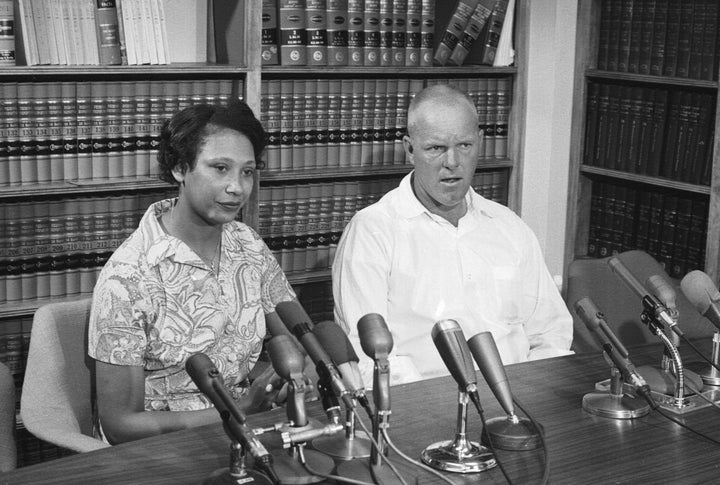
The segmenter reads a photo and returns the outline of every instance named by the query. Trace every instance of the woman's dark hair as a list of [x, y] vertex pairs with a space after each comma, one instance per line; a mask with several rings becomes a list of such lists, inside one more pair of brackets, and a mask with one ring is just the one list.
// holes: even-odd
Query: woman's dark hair
[[238, 100], [233, 100], [226, 106], [203, 104], [193, 105], [178, 112], [163, 123], [157, 157], [160, 169], [159, 178], [167, 183], [178, 184], [171, 171], [178, 169], [183, 173], [194, 169], [198, 154], [208, 136], [224, 129], [230, 129], [238, 132], [247, 137], [253, 146], [256, 164], [258, 168], [262, 168], [263, 163], [261, 159], [266, 145], [266, 133], [260, 122], [255, 116], [252, 110], [245, 102]]

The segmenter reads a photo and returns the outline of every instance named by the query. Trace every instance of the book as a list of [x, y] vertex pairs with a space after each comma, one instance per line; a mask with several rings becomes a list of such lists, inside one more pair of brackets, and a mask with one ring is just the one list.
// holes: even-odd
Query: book
[[695, 10], [702, 4], [699, 2], [678, 2], [680, 8], [679, 29], [677, 43], [677, 51], [675, 69], [674, 75], [680, 77], [689, 77], [689, 69], [692, 47], [692, 43], [694, 27], [694, 16]]
[[393, 0], [380, 0], [380, 9], [379, 16], [380, 20], [379, 33], [380, 37], [379, 42], [379, 48], [380, 66], [392, 66], [392, 52], [393, 30]]
[[[705, 27], [709, 19], [706, 17], [708, 3], [704, 0], [698, 0], [693, 3], [692, 24], [689, 45], [689, 52], [687, 64], [687, 77], [694, 79], [701, 79], [701, 74], [703, 58]], [[712, 15], [712, 11], [709, 13]]]
[[304, 80], [294, 80], [292, 83], [292, 104], [291, 108], [292, 116], [291, 168], [294, 170], [300, 170], [305, 169], [306, 157], [306, 126], [305, 107], [306, 87], [308, 83]]
[[612, 8], [612, 2], [608, 0], [601, 2], [599, 16], [598, 33], [597, 70], [608, 70], [608, 52], [610, 40], [610, 24]]
[[463, 64], [469, 53], [473, 45], [481, 33], [492, 11], [494, 0], [479, 0], [468, 22], [460, 35], [458, 41], [446, 61], [459, 66]]
[[641, 0], [641, 5], [640, 28], [641, 30], [638, 53], [638, 73], [647, 75], [650, 74], [650, 68], [654, 34], [655, 28], [656, 0]]
[[585, 137], [583, 151], [583, 164], [592, 166], [596, 164], [595, 156], [595, 147], [597, 142], [598, 126], [599, 87], [598, 83], [590, 82], [587, 86], [587, 103], [585, 120]]
[[515, 0], [509, 0], [495, 56], [493, 62], [493, 66], [498, 67], [511, 66], [514, 62], [515, 53], [513, 45], [513, 41], [514, 35], [513, 31], [514, 27], [515, 4]]
[[37, 40], [31, 7], [29, 0], [17, 0], [15, 10], [15, 41], [16, 48], [15, 50], [16, 64], [21, 65], [35, 65], [40, 64]]
[[262, 0], [262, 7], [261, 44], [261, 61], [262, 65], [275, 65], [279, 64], [278, 47], [278, 35], [277, 0]]
[[327, 61], [328, 65], [339, 66], [348, 65], [348, 0], [327, 0], [327, 8], [326, 12], [327, 18]]
[[481, 53], [479, 62], [482, 64], [493, 65], [503, 27], [508, 6], [508, 0], [496, 0], [492, 13], [486, 24], [485, 29], [481, 35], [480, 39]]
[[669, 0], [655, 0], [655, 7], [653, 23], [653, 32], [650, 59], [649, 74], [658, 76], [663, 74], [664, 68], [665, 46], [667, 27], [667, 12]]
[[13, 0], [0, 0], [0, 66], [16, 65], [16, 48], [15, 9]]
[[393, 20], [392, 31], [392, 45], [391, 49], [392, 55], [392, 66], [405, 66], [405, 55], [406, 13], [408, 0], [393, 0], [392, 5], [392, 16]]
[[373, 164], [374, 125], [375, 107], [376, 99], [375, 95], [376, 85], [376, 79], [365, 79], [362, 84], [361, 103], [362, 118], [360, 129], [360, 153], [358, 159], [358, 166], [369, 166]]
[[292, 80], [282, 80], [280, 84], [280, 164], [280, 170], [288, 170], [292, 168], [293, 158], [292, 148], [293, 138], [293, 98], [294, 84]]
[[718, 27], [718, 17], [720, 8], [716, 2], [712, 0], [705, 1], [705, 16], [703, 40], [701, 62], [700, 79], [709, 80], [717, 79], [717, 61], [718, 49], [717, 45]]
[[618, 45], [618, 54], [617, 71], [622, 72], [628, 72], [628, 68], [630, 57], [632, 38], [633, 17], [635, 10], [635, 1], [623, 1], [620, 19], [620, 25]]
[[667, 119], [668, 105], [668, 91], [665, 89], [652, 89], [652, 115], [648, 138], [649, 149], [648, 150], [647, 165], [642, 168], [641, 173], [651, 176], [655, 176], [659, 175], [664, 152], [665, 128]]
[[326, 144], [327, 158], [327, 165], [333, 167], [338, 167], [340, 164], [339, 160], [341, 124], [341, 81], [337, 79], [330, 79], [328, 83], [327, 120], [327, 140]]
[[364, 8], [365, 0], [348, 0], [348, 65], [355, 66], [360, 66], [364, 65], [364, 54], [363, 50], [365, 43], [364, 37], [365, 33], [365, 12]]
[[[234, 0], [212, 0], [212, 10], [208, 10], [208, 16], [212, 15], [212, 21], [208, 24], [208, 37], [215, 41], [208, 44], [208, 60], [216, 63], [236, 65], [247, 63], [244, 53], [245, 49], [245, 15], [244, 2], [238, 2]], [[301, 33], [303, 46], [304, 44], [304, 27]], [[280, 25], [280, 16], [277, 21]], [[298, 15], [303, 14], [299, 11]]]
[[620, 54], [620, 35], [623, 6], [623, 0], [605, 0], [611, 4], [608, 11], [608, 33], [607, 62], [607, 71], [617, 71]]
[[329, 110], [330, 82], [328, 79], [318, 79], [316, 82], [316, 97], [311, 115], [313, 123], [312, 124], [314, 136], [315, 148], [315, 164], [316, 168], [326, 168], [328, 164]]
[[446, 64], [459, 41], [480, 0], [459, 0], [447, 24], [436, 48], [433, 60], [436, 65], [442, 66]]
[[405, 66], [420, 66], [421, 25], [422, 0], [407, 0], [406, 19], [405, 50]]
[[679, 50], [679, 44], [681, 25], [682, 2], [678, 2], [669, 0], [667, 6], [665, 28], [665, 38], [662, 75], [667, 76], [676, 76], [677, 57]]
[[634, 0], [632, 3], [634, 4], [631, 10], [631, 14], [629, 39], [629, 43], [627, 67], [627, 72], [632, 73], [639, 73], [640, 57], [640, 53], [642, 42], [642, 32], [646, 5], [646, 0]]
[[421, 13], [420, 36], [420, 66], [426, 67], [433, 65], [433, 61], [435, 37], [435, 16], [436, 0], [421, 0]]
[[307, 64], [317, 66], [327, 65], [327, 50], [328, 46], [327, 39], [327, 4], [326, 0], [306, 0], [305, 19], [306, 25], [307, 47]]
[[99, 60], [101, 65], [117, 65], [121, 64], [121, 56], [119, 34], [118, 14], [115, 0], [95, 0], [95, 14], [99, 55]]
[[365, 14], [363, 28], [363, 65], [368, 66], [380, 66], [380, 0], [364, 0], [364, 10]]
[[208, 62], [208, 18], [209, 14], [207, 2], [199, 2], [191, 0], [161, 0], [161, 7], [164, 12], [165, 38], [167, 45], [167, 62], [171, 64], [175, 63], [198, 62]]

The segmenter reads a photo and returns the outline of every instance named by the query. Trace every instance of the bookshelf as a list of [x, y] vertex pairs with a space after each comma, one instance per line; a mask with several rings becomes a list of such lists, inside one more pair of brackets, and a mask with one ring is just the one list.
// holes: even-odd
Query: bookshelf
[[[526, 79], [525, 66], [528, 0], [518, 0], [515, 9], [515, 67], [493, 67], [478, 64], [478, 53], [472, 50], [463, 66], [270, 66], [262, 64], [262, 0], [214, 0], [215, 62], [184, 63], [157, 65], [55, 65], [9, 66], [0, 71], [0, 135], [3, 143], [0, 164], [0, 223], [5, 229], [0, 241], [0, 359], [9, 355], [2, 342], [23, 340], [22, 350], [14, 349], [16, 378], [20, 387], [33, 311], [49, 301], [70, 300], [89, 296], [103, 262], [134, 228], [150, 202], [174, 195], [176, 189], [157, 180], [153, 167], [154, 137], [161, 121], [179, 108], [197, 102], [220, 102], [230, 97], [243, 97], [268, 128], [272, 120], [278, 123], [277, 135], [288, 139], [269, 149], [250, 201], [243, 210], [242, 219], [260, 233], [276, 255], [309, 314], [316, 320], [332, 319], [331, 265], [335, 247], [344, 227], [357, 210], [377, 200], [411, 170], [401, 148], [406, 103], [412, 93], [430, 83], [455, 83], [471, 92], [478, 106], [487, 143], [473, 184], [477, 191], [514, 209], [519, 209]], [[334, 133], [346, 141], [330, 140], [327, 111], [333, 102], [345, 124]], [[435, 39], [450, 16], [453, 2], [436, 2]], [[66, 116], [83, 121], [63, 128], [62, 100], [71, 101]], [[289, 104], [283, 107], [282, 86], [291, 88]], [[37, 148], [44, 143], [66, 147], [68, 151]], [[20, 136], [25, 118], [30, 123], [27, 134]], [[278, 84], [281, 89], [277, 100], [272, 96]], [[77, 149], [83, 140], [92, 148]], [[344, 114], [357, 115], [345, 121]], [[387, 106], [396, 107], [391, 116]]]
[[582, 257], [600, 257], [630, 249], [643, 249], [660, 261], [671, 276], [681, 278], [691, 269], [705, 270], [716, 283], [720, 277], [720, 217], [718, 153], [720, 145], [715, 134], [718, 123], [718, 2], [686, 2], [631, 0], [583, 0], [579, 3], [578, 16], [570, 178], [565, 268], [574, 259]]

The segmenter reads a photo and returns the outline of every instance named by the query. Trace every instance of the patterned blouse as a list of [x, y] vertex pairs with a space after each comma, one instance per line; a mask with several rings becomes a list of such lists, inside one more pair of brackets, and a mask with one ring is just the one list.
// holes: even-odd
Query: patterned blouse
[[184, 368], [187, 358], [198, 351], [207, 354], [221, 373], [230, 393], [237, 397], [242, 393], [241, 384], [258, 359], [266, 332], [265, 313], [273, 312], [276, 304], [293, 299], [295, 295], [272, 253], [255, 231], [240, 222], [226, 223], [223, 229], [221, 259], [218, 276], [182, 241], [166, 233], [158, 222], [159, 217], [173, 206], [175, 199], [167, 199], [151, 205], [144, 215], [137, 230], [117, 249], [102, 270], [95, 288], [89, 327], [89, 355], [96, 360], [118, 365], [141, 366], [145, 369], [145, 409], [177, 411], [210, 408], [212, 403], [198, 390]]

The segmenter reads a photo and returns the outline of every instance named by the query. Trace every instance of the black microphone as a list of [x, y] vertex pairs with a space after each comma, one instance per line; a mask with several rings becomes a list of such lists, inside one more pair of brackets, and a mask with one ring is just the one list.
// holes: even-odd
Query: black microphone
[[267, 341], [266, 346], [274, 371], [287, 382], [289, 387], [287, 412], [289, 420], [297, 427], [307, 426], [308, 420], [305, 412], [304, 393], [305, 387], [303, 370], [304, 366], [304, 357], [290, 335], [280, 334]]
[[222, 376], [218, 370], [207, 355], [203, 353], [196, 353], [189, 357], [185, 366], [187, 372], [200, 391], [204, 393], [211, 401], [220, 414], [226, 432], [246, 449], [254, 458], [255, 466], [268, 476], [275, 483], [280, 483], [280, 479], [274, 469], [272, 456], [256, 436], [254, 432], [245, 423], [245, 417], [225, 388]]
[[393, 339], [384, 319], [380, 314], [370, 313], [360, 318], [357, 325], [361, 346], [365, 354], [375, 361], [374, 383], [373, 384], [375, 405], [378, 411], [390, 411], [389, 372], [389, 363], [388, 358], [393, 346]]
[[644, 307], [651, 310], [659, 321], [664, 325], [671, 329], [679, 336], [683, 336], [683, 332], [677, 325], [676, 319], [668, 309], [662, 303], [658, 298], [647, 290], [617, 257], [611, 257], [608, 261], [608, 263], [614, 273], [633, 291], [641, 298]]
[[481, 414], [483, 412], [480, 404], [475, 371], [472, 356], [463, 332], [457, 321], [450, 319], [445, 319], [435, 323], [431, 331], [432, 339], [452, 377], [456, 380], [461, 391], [467, 393]]
[[688, 299], [696, 310], [706, 318], [720, 331], [720, 293], [710, 277], [702, 271], [698, 270], [694, 270], [685, 275], [681, 281], [681, 289], [683, 293]]
[[356, 397], [363, 407], [368, 408], [369, 402], [365, 393], [365, 388], [358, 365], [359, 359], [347, 335], [339, 325], [332, 321], [321, 321], [313, 327], [313, 332], [322, 346], [328, 353], [330, 357], [337, 367], [348, 389]]
[[638, 393], [644, 397], [654, 410], [657, 406], [650, 393], [650, 387], [644, 379], [636, 370], [634, 364], [628, 359], [629, 353], [609, 327], [606, 322], [603, 314], [589, 297], [585, 297], [575, 302], [574, 307], [577, 314], [585, 323], [589, 330], [593, 332], [600, 341], [604, 351], [613, 362], [615, 366], [621, 373], [626, 381], [632, 384], [636, 389]]
[[336, 367], [329, 356], [312, 331], [311, 319], [299, 303], [295, 301], [282, 302], [275, 306], [275, 310], [287, 327], [303, 346], [314, 363], [320, 380], [328, 384], [334, 393], [342, 399], [349, 408], [354, 408], [355, 404], [349, 394]]

